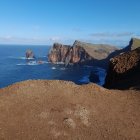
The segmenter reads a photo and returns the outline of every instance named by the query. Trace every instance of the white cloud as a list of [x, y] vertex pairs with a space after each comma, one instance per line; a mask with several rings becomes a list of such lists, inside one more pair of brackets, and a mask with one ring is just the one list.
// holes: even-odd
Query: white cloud
[[90, 36], [93, 37], [107, 38], [110, 37], [108, 38], [112, 37], [114, 38], [125, 37], [133, 36], [136, 34], [133, 32], [127, 32], [113, 33], [106, 32], [103, 32], [99, 33], [91, 33]]
[[60, 37], [56, 36], [54, 37], [50, 37], [49, 40], [55, 42], [60, 41], [62, 39]]
[[30, 38], [18, 37], [11, 36], [7, 35], [9, 36], [4, 36], [0, 37], [0, 44], [4, 44], [2, 43], [7, 44], [51, 44], [55, 42], [56, 42], [63, 40], [59, 37], [43, 37], [45, 38], [39, 37], [34, 37]]

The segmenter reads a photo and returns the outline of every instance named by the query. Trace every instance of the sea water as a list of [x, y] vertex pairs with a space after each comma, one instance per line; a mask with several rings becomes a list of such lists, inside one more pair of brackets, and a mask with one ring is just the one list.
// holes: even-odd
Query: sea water
[[[18, 82], [31, 79], [36, 79], [57, 80], [64, 80], [71, 81], [77, 84], [85, 84], [89, 83], [89, 75], [91, 71], [95, 71], [95, 73], [99, 76], [100, 82], [95, 82], [101, 86], [104, 82], [105, 75], [106, 73], [104, 69], [98, 67], [85, 65], [86, 66], [73, 66], [71, 65], [67, 67], [65, 67], [63, 63], [52, 64], [48, 62], [48, 58], [47, 56], [51, 46], [43, 45], [45, 46], [37, 45], [0, 45], [0, 88], [2, 88], [12, 84]], [[34, 53], [36, 58], [35, 59], [27, 60], [25, 56], [25, 54], [27, 49], [31, 49]], [[38, 61], [42, 61], [39, 64]]]

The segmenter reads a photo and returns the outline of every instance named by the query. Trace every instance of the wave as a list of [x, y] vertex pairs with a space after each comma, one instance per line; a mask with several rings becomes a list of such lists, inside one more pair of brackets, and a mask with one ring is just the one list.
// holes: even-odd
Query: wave
[[28, 64], [24, 64], [20, 63], [15, 65], [20, 66], [26, 65]]
[[84, 76], [78, 81], [84, 83], [82, 82], [86, 83], [89, 83], [90, 81], [89, 80], [89, 76], [87, 75], [88, 76]]
[[35, 58], [28, 58], [24, 57], [20, 57], [17, 59], [28, 60], [33, 60]]
[[15, 59], [28, 60], [33, 60], [35, 58], [31, 58], [21, 57], [9, 56], [8, 57], [8, 58]]
[[34, 63], [26, 63], [28, 64], [22, 63], [16, 64], [18, 66], [33, 66], [38, 65], [40, 64]]
[[50, 68], [54, 70], [57, 68], [55, 67]]
[[67, 70], [65, 69], [67, 68], [64, 67], [60, 68], [60, 70]]
[[26, 63], [20, 63], [16, 65], [40, 65], [46, 63], [45, 61], [30, 61]]

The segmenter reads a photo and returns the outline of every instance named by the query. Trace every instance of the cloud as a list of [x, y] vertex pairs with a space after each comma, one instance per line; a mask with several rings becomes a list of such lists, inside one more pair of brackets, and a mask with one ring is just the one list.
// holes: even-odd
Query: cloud
[[90, 35], [91, 37], [95, 37], [106, 38], [111, 37], [115, 38], [116, 36], [116, 38], [121, 37], [126, 37], [133, 36], [136, 34], [133, 32], [125, 32], [115, 33], [103, 32], [101, 33], [91, 33]]
[[60, 41], [62, 39], [60, 37], [56, 36], [54, 37], [50, 37], [49, 40], [55, 42]]
[[53, 36], [55, 37], [43, 37], [45, 38], [39, 37], [34, 37], [28, 38], [20, 37], [8, 36], [10, 35], [6, 36], [0, 37], [0, 43], [3, 44], [3, 43], [6, 44], [51, 44], [55, 42], [61, 41], [63, 39], [59, 37], [57, 37]]

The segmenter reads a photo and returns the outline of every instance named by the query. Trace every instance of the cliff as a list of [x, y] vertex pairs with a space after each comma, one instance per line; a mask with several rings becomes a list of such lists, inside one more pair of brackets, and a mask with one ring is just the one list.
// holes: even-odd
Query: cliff
[[132, 51], [127, 52], [122, 54], [115, 57], [110, 60], [109, 68], [107, 74], [105, 82], [105, 87], [108, 88], [125, 89], [133, 87], [138, 88], [140, 88], [140, 73], [139, 75], [140, 69], [140, 47], [134, 50], [135, 46], [131, 45], [133, 46]]
[[[49, 55], [48, 56], [48, 60], [53, 63], [62, 62], [64, 62], [67, 66], [70, 63], [74, 64], [79, 63], [85, 64], [100, 65], [100, 63], [99, 61], [104, 59], [115, 50], [118, 50], [115, 47], [107, 45], [99, 45], [87, 43], [82, 42], [78, 41], [75, 41], [73, 45], [71, 46], [64, 45], [56, 43], [55, 43], [50, 51]], [[103, 62], [101, 65], [104, 64]]]
[[48, 60], [53, 63], [62, 62], [64, 62], [66, 66], [67, 65], [70, 63], [78, 63], [90, 60], [92, 59], [85, 50], [85, 49], [80, 46], [71, 47], [71, 46], [59, 44], [57, 43], [55, 43], [48, 56]]
[[140, 140], [140, 135], [139, 131], [140, 129], [140, 101], [139, 103], [140, 96], [139, 91], [132, 91], [134, 90], [126, 91], [113, 91], [105, 89], [94, 84], [90, 84], [81, 86], [75, 85], [74, 83], [62, 81], [52, 81], [39, 80], [35, 81], [27, 81], [15, 84], [6, 88], [0, 90], [0, 140], [34, 140], [32, 139], [40, 140], [52, 140], [56, 139], [61, 140], [105, 140], [116, 140], [131, 139]]
[[129, 50], [134, 50], [139, 47], [140, 47], [140, 39], [136, 38], [132, 38], [130, 41], [128, 46]]

